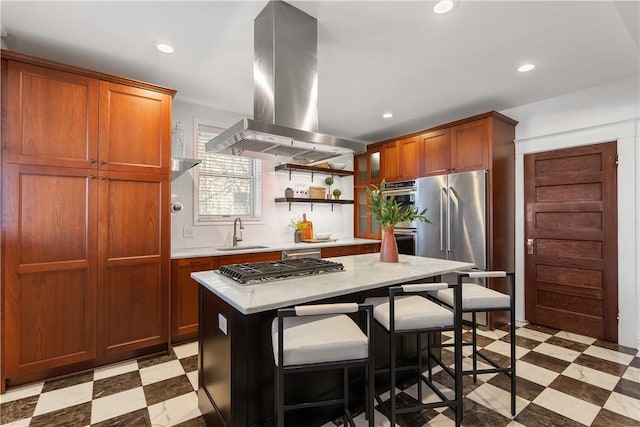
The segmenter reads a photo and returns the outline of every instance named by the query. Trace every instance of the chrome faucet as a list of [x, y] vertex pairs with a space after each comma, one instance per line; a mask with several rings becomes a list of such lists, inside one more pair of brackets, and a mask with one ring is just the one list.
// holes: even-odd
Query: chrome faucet
[[[240, 217], [234, 218], [233, 242], [233, 247], [236, 247], [238, 244], [238, 242], [243, 240], [242, 231], [244, 228], [242, 221]], [[240, 224], [240, 237], [237, 236], [237, 225], [238, 221]]]

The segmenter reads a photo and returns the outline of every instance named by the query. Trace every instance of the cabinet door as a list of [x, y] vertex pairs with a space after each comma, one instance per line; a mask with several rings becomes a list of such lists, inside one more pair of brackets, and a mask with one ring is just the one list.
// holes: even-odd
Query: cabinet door
[[399, 150], [397, 142], [391, 142], [393, 143], [388, 143], [382, 146], [381, 154], [383, 175], [384, 179], [388, 182], [397, 181], [400, 177], [400, 167]]
[[198, 283], [190, 277], [191, 272], [211, 270], [218, 268], [219, 264], [217, 257], [204, 257], [199, 258], [181, 259], [172, 261], [172, 296], [171, 300], [172, 310], [172, 341], [175, 342], [196, 337], [198, 332]]
[[102, 355], [111, 355], [167, 342], [168, 336], [170, 246], [169, 202], [170, 198], [168, 177], [161, 180], [155, 175], [116, 173], [112, 172], [99, 177], [98, 213], [99, 221], [98, 271], [98, 298], [100, 302], [98, 314], [98, 348]]
[[98, 81], [87, 77], [26, 64], [8, 61], [7, 70], [6, 108], [7, 162], [14, 163], [86, 168], [94, 161], [97, 155], [98, 121]]
[[346, 246], [326, 247], [321, 249], [321, 254], [322, 258], [326, 258], [344, 256], [363, 254], [379, 252], [380, 247], [380, 243], [369, 243], [371, 244], [351, 245]]
[[411, 137], [398, 141], [399, 161], [399, 178], [405, 180], [416, 179], [419, 175], [420, 141], [418, 137]]
[[171, 151], [171, 96], [143, 89], [107, 82], [100, 82], [100, 117], [99, 150], [98, 156], [101, 170], [167, 174], [169, 170]]
[[459, 172], [488, 169], [488, 161], [489, 155], [488, 151], [489, 131], [489, 123], [487, 119], [484, 119], [451, 128], [451, 166], [453, 172]]
[[355, 178], [354, 179], [355, 185], [365, 186], [371, 183], [378, 183], [382, 180], [381, 161], [381, 153], [380, 149], [373, 149], [354, 157], [355, 173], [354, 172]]
[[22, 165], [6, 165], [6, 220], [4, 298], [4, 377], [15, 377], [92, 359], [96, 352], [95, 334], [96, 310], [96, 226], [95, 222], [96, 200], [96, 180], [81, 169], [41, 167]]
[[421, 162], [421, 172], [422, 176], [436, 175], [449, 173], [451, 168], [451, 152], [450, 129], [446, 129], [438, 131], [430, 132], [420, 136], [421, 144], [421, 152], [420, 156]]
[[369, 204], [369, 198], [365, 187], [355, 187], [355, 206], [354, 210], [355, 218], [355, 236], [362, 238], [374, 238], [372, 239], [380, 238], [380, 232], [381, 230], [378, 222], [370, 215]]

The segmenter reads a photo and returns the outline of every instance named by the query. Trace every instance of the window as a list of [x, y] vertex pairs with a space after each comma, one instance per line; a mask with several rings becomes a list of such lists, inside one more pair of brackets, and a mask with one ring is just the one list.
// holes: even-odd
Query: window
[[196, 221], [200, 223], [205, 222], [226, 221], [230, 218], [239, 217], [246, 219], [259, 219], [261, 214], [260, 192], [261, 160], [252, 158], [212, 153], [205, 151], [205, 143], [223, 131], [222, 129], [196, 122], [197, 136], [197, 157], [202, 161], [198, 169], [198, 178], [196, 196]]

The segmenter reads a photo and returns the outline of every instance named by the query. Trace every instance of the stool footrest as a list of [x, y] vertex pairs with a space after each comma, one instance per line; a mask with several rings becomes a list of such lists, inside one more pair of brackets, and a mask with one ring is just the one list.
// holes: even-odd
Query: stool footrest
[[303, 409], [323, 406], [327, 406], [341, 404], [345, 403], [343, 398], [338, 398], [336, 399], [331, 399], [319, 401], [309, 402], [304, 402], [293, 404], [288, 405], [284, 405], [285, 410]]

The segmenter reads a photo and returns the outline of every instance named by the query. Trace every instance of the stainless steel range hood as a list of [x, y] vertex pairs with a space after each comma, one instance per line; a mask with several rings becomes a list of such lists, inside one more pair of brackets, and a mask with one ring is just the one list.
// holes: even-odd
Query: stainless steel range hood
[[207, 143], [206, 151], [248, 156], [252, 153], [268, 154], [291, 159], [295, 162], [304, 164], [322, 161], [344, 154], [360, 153], [365, 151], [365, 143], [318, 133], [317, 19], [282, 1], [270, 1], [254, 21], [254, 119], [243, 119]]

